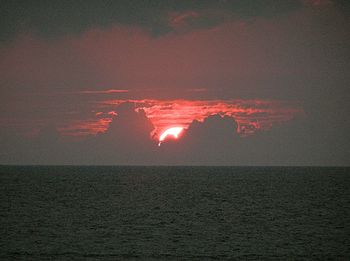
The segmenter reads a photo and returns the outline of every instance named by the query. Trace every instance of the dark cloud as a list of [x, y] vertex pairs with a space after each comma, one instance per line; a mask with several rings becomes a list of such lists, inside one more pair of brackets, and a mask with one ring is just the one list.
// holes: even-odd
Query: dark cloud
[[68, 144], [61, 137], [54, 125], [46, 125], [34, 136], [24, 136], [10, 130], [2, 130], [0, 134], [0, 148], [1, 146], [0, 160], [2, 164], [54, 164], [69, 164], [69, 160], [71, 156]]
[[109, 126], [108, 130], [105, 133], [100, 135], [106, 136], [112, 139], [114, 138], [118, 140], [118, 142], [128, 142], [131, 138], [134, 140], [141, 139], [139, 140], [144, 140], [150, 137], [150, 133], [155, 129], [152, 123], [146, 116], [144, 111], [142, 110], [135, 111], [136, 107], [133, 103], [125, 102], [127, 103], [123, 103], [117, 107], [116, 112], [117, 114]]
[[181, 142], [188, 144], [193, 144], [197, 146], [202, 146], [209, 149], [213, 145], [220, 147], [225, 147], [225, 145], [238, 139], [237, 129], [238, 125], [235, 120], [231, 117], [227, 116], [222, 116], [218, 114], [214, 114], [216, 115], [211, 115], [204, 119], [204, 121], [202, 122], [195, 120], [191, 123], [183, 138]]
[[160, 147], [164, 161], [169, 164], [200, 165], [228, 165], [237, 164], [238, 160], [237, 155], [237, 147], [239, 143], [239, 136], [237, 132], [238, 125], [232, 117], [215, 114], [207, 117], [201, 122], [195, 120], [193, 121], [180, 139], [175, 141], [171, 139], [162, 143]]
[[0, 22], [0, 39], [6, 39], [19, 32], [33, 31], [43, 36], [53, 36], [79, 33], [92, 27], [107, 27], [115, 24], [139, 26], [148, 30], [155, 36], [170, 32], [176, 29], [172, 27], [170, 18], [172, 14], [177, 14], [180, 16], [189, 11], [196, 12], [200, 15], [193, 17], [188, 17], [184, 20], [190, 28], [210, 27], [218, 24], [229, 18], [249, 18], [257, 16], [271, 16], [296, 10], [301, 7], [301, 1], [295, 0], [274, 1], [274, 0], [263, 1], [247, 0], [218, 1], [206, 0], [150, 0], [146, 1], [132, 0], [102, 1], [91, 0], [79, 1], [35, 1], [35, 5], [32, 1], [10, 0], [1, 1]]
[[348, 165], [348, 159], [350, 144], [349, 139], [336, 141], [327, 137], [331, 135], [337, 136], [342, 130], [335, 130], [331, 134], [327, 128], [321, 129], [319, 125], [315, 125], [304, 117], [297, 118], [290, 122], [276, 125], [270, 131], [261, 131], [255, 135], [246, 137], [240, 137], [237, 132], [238, 127], [234, 118], [217, 114], [209, 116], [202, 122], [194, 120], [178, 140], [170, 139], [164, 141], [158, 148], [157, 141], [151, 137], [153, 126], [151, 122], [145, 115], [143, 111], [136, 111], [133, 103], [124, 103], [117, 108], [118, 115], [114, 118], [106, 132], [74, 142], [64, 139], [53, 126], [46, 127], [34, 138], [24, 138], [3, 129], [0, 138], [0, 144], [1, 148], [0, 159], [1, 164], [69, 164], [104, 165], [223, 165], [277, 165], [290, 166], [315, 165], [319, 166], [336, 165]]
[[137, 164], [149, 164], [152, 162], [156, 148], [156, 142], [151, 139], [151, 134], [154, 129], [152, 122], [147, 118], [143, 110], [135, 110], [136, 108], [133, 103], [123, 103], [116, 108], [117, 115], [113, 119], [105, 133], [101, 133], [91, 138], [86, 141], [82, 141], [80, 145], [85, 147], [86, 158], [81, 160], [85, 164], [109, 164], [113, 165], [118, 164], [130, 165]]
[[316, 165], [316, 166], [349, 165], [347, 157], [350, 152], [350, 142], [349, 138], [343, 139], [341, 133], [343, 131], [334, 129], [331, 133], [325, 126], [308, 121], [307, 118], [299, 118], [284, 124], [278, 124], [269, 131], [260, 132], [253, 136], [242, 140], [242, 156], [247, 165], [258, 165], [301, 166]]
[[154, 155], [157, 145], [155, 141], [151, 139], [151, 133], [153, 129], [153, 125], [142, 110], [136, 111], [133, 103], [124, 103], [117, 107], [117, 113], [106, 132], [79, 140], [73, 141], [61, 136], [57, 130], [53, 125], [44, 126], [36, 136], [32, 137], [22, 137], [8, 131], [0, 133], [0, 144], [1, 148], [0, 161], [3, 164], [85, 164], [89, 165], [98, 164], [106, 164], [111, 165], [122, 164], [126, 165], [137, 164], [149, 164], [155, 159]]
[[339, 9], [340, 10], [348, 17], [349, 17], [350, 11], [350, 1], [346, 0], [334, 0], [335, 4]]
[[333, 122], [324, 122], [324, 125], [309, 121], [305, 115], [300, 115], [296, 118], [288, 122], [280, 123], [274, 125], [271, 130], [265, 131], [261, 130], [254, 135], [246, 137], [239, 137], [237, 134], [237, 124], [233, 118], [229, 117], [222, 117], [219, 115], [211, 115], [202, 122], [194, 121], [180, 140], [170, 140], [162, 144], [160, 148], [164, 157], [163, 161], [169, 164], [200, 165], [244, 165], [248, 166], [252, 165], [259, 166], [273, 165], [282, 166], [327, 166], [348, 165], [348, 156], [350, 152], [350, 138], [343, 139], [342, 129], [334, 127], [332, 132], [325, 125]]

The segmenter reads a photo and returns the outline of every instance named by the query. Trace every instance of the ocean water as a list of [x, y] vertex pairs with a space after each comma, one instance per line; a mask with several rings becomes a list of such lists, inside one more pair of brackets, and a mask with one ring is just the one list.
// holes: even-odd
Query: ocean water
[[0, 259], [41, 260], [178, 260], [274, 259], [279, 260], [325, 259], [350, 260], [350, 168], [286, 167], [68, 167], [64, 166], [50, 167], [45, 166], [21, 167], [0, 166]]

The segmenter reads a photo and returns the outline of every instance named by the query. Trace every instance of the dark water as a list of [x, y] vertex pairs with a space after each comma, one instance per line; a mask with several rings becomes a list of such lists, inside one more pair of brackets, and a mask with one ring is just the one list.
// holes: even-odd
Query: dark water
[[209, 167], [11, 167], [1, 166], [0, 171], [0, 223], [0, 259], [40, 260], [51, 259], [65, 260], [183, 260], [268, 259], [350, 259], [350, 168], [291, 168]]

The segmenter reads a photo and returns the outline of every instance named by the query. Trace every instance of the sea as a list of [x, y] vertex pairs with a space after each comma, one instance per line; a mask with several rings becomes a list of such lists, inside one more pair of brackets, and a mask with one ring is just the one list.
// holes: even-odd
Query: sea
[[334, 167], [202, 167], [90, 166], [0, 166], [0, 260], [7, 260], [350, 260], [350, 168]]

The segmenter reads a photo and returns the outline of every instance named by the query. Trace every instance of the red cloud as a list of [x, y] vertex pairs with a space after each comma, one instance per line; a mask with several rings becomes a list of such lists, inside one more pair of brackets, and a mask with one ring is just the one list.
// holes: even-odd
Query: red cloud
[[[101, 102], [102, 109], [111, 114], [113, 108], [127, 101], [134, 103], [136, 108], [144, 110], [147, 117], [151, 120], [155, 127], [155, 138], [163, 131], [170, 127], [175, 126], [188, 127], [193, 120], [197, 120], [201, 121], [210, 115], [219, 114], [234, 117], [239, 126], [238, 131], [242, 136], [251, 135], [257, 130], [267, 130], [271, 128], [274, 123], [279, 123], [291, 120], [297, 115], [303, 112], [300, 106], [287, 102], [279, 101], [257, 100], [199, 100], [195, 101], [191, 100], [158, 100], [145, 99], [141, 100], [110, 100]], [[73, 135], [75, 130], [77, 134], [93, 134], [105, 131], [110, 123], [110, 116], [105, 118], [85, 121], [73, 122], [67, 127], [62, 129], [62, 132], [67, 135]]]

